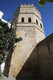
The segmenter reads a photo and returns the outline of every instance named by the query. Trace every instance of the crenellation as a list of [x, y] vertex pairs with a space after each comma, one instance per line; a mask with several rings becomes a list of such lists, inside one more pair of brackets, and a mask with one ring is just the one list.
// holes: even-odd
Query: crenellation
[[25, 5], [21, 4], [21, 7], [26, 7], [24, 8], [29, 7], [33, 7], [34, 5], [33, 4], [29, 5], [31, 4], [23, 4]]

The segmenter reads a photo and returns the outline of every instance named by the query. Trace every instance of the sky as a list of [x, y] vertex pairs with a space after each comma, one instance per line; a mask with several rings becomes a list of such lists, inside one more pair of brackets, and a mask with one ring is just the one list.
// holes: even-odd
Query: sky
[[42, 7], [39, 6], [38, 1], [39, 0], [0, 0], [0, 9], [4, 14], [3, 19], [7, 20], [7, 22], [10, 18], [12, 22], [14, 14], [14, 13], [21, 4], [34, 4], [35, 7], [40, 11], [43, 23], [45, 34], [46, 37], [53, 33], [53, 3], [48, 3], [48, 2]]

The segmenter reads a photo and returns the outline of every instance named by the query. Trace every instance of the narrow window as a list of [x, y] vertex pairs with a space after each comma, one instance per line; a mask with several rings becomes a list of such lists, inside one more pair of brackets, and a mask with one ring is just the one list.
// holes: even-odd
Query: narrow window
[[40, 23], [41, 28], [42, 28], [42, 24]]
[[24, 17], [22, 17], [21, 22], [24, 22]]
[[29, 22], [31, 22], [31, 18], [29, 16], [28, 21]]
[[38, 21], [36, 19], [36, 23], [38, 26]]

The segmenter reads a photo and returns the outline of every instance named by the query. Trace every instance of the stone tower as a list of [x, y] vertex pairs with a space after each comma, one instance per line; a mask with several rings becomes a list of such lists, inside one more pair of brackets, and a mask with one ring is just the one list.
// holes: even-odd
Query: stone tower
[[16, 30], [16, 35], [19, 39], [20, 36], [22, 38], [22, 42], [21, 40], [20, 42], [15, 44], [16, 47], [15, 48], [11, 58], [11, 63], [8, 76], [15, 76], [16, 77], [22, 68], [22, 67], [26, 61], [28, 59], [34, 48], [37, 44], [38, 43], [45, 38], [45, 35], [42, 21], [40, 12], [39, 12], [33, 4], [31, 6], [30, 4], [26, 5], [27, 4], [23, 5], [21, 3], [21, 5], [15, 13], [14, 15], [13, 22], [12, 21], [13, 26]]

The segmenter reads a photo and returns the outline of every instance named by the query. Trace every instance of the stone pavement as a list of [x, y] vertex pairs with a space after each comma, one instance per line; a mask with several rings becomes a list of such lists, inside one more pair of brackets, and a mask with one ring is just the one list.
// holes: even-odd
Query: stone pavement
[[8, 77], [2, 77], [4, 78], [0, 78], [0, 80], [16, 80], [16, 79], [12, 77], [6, 78]]

